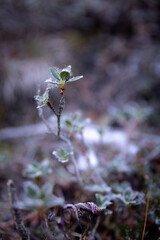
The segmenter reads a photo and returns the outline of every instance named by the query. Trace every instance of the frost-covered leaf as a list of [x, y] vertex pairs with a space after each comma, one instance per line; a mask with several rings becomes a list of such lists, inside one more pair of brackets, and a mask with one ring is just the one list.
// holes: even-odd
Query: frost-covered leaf
[[106, 195], [98, 194], [96, 194], [97, 203], [100, 208], [103, 209], [107, 209], [105, 208], [113, 202], [119, 201], [123, 203], [125, 205], [136, 205], [143, 204], [145, 203], [144, 198], [144, 194], [140, 192], [132, 190], [129, 186], [128, 188], [125, 189], [124, 188], [122, 193], [116, 193], [110, 192]]
[[112, 204], [111, 198], [111, 194], [106, 195], [104, 196], [100, 194], [96, 193], [98, 194], [95, 195], [96, 197], [97, 204], [99, 207], [104, 213], [106, 215], [112, 214], [112, 211], [106, 208]]
[[43, 94], [44, 95], [39, 96], [41, 95], [38, 95], [34, 96], [34, 98], [37, 102], [37, 106], [38, 104], [37, 108], [39, 108], [44, 107], [49, 99], [49, 88], [47, 88]]
[[64, 71], [62, 70], [68, 71], [71, 75], [71, 65], [68, 65], [65, 69], [61, 70]]
[[50, 67], [50, 71], [53, 76], [59, 81], [60, 81], [60, 77], [59, 72], [60, 70], [59, 69], [54, 67]]
[[112, 204], [110, 195], [108, 194], [109, 195], [104, 195], [104, 196], [100, 194], [97, 193], [95, 196], [96, 196], [97, 204], [102, 210], [105, 209], [106, 209], [106, 207]]
[[68, 65], [68, 66], [62, 69], [60, 69], [53, 67], [50, 68], [50, 71], [56, 80], [58, 80], [58, 83], [57, 81], [53, 81], [51, 78], [45, 81], [48, 83], [52, 85], [58, 86], [61, 85], [61, 87], [64, 87], [65, 84], [69, 82], [73, 82], [78, 80], [84, 77], [81, 75], [82, 76], [71, 77], [72, 73], [71, 72], [71, 65]]
[[59, 161], [63, 163], [67, 162], [69, 160], [69, 156], [74, 153], [72, 152], [74, 151], [70, 148], [67, 148], [65, 149], [61, 148], [56, 151], [52, 151], [54, 152], [52, 154], [56, 156], [58, 160]]
[[56, 87], [60, 85], [61, 84], [57, 81], [55, 81], [50, 78], [50, 79], [45, 80], [45, 82], [51, 84], [55, 86], [53, 87]]
[[41, 162], [37, 162], [35, 161], [28, 165], [27, 169], [25, 171], [24, 169], [23, 175], [31, 178], [35, 178], [41, 176], [43, 176], [47, 174], [50, 174], [52, 171], [49, 165], [49, 160], [47, 159], [45, 159]]
[[46, 171], [49, 167], [50, 164], [48, 159], [47, 158], [45, 159], [41, 162], [40, 161], [39, 167], [40, 169]]
[[131, 188], [131, 186], [129, 182], [123, 181], [121, 184], [117, 182], [112, 183], [111, 186], [113, 191], [119, 193], [123, 193], [125, 189]]
[[108, 166], [110, 171], [125, 172], [130, 172], [131, 170], [131, 169], [127, 162], [123, 157], [119, 155], [120, 156], [116, 156], [112, 161], [113, 162], [110, 162]]
[[124, 192], [120, 194], [116, 194], [115, 197], [116, 198], [121, 201], [126, 205], [135, 205], [144, 204], [145, 202], [144, 198], [144, 194], [141, 192], [135, 191], [133, 190], [129, 187], [127, 188], [123, 191]]
[[37, 184], [36, 184], [30, 181], [26, 182], [25, 181], [24, 188], [26, 193], [28, 197], [24, 199], [23, 204], [25, 206], [20, 206], [23, 207], [25, 209], [29, 209], [43, 207], [48, 207], [63, 206], [64, 202], [64, 199], [60, 197], [58, 197], [52, 194], [53, 184], [49, 183], [44, 184], [41, 189]]
[[85, 189], [91, 192], [98, 192], [96, 193], [100, 192], [104, 193], [102, 192], [106, 193], [104, 192], [110, 192], [111, 188], [105, 184], [100, 184], [102, 185], [98, 184], [100, 185], [96, 184], [92, 184], [94, 185], [89, 185], [85, 187]]
[[53, 184], [52, 184], [48, 182], [47, 183], [43, 185], [42, 190], [41, 190], [44, 195], [47, 196], [52, 194], [53, 188]]
[[116, 119], [115, 120], [121, 123], [123, 123], [129, 120], [130, 119], [134, 119], [139, 122], [142, 122], [152, 114], [153, 110], [151, 107], [141, 106], [136, 103], [132, 102], [128, 102], [130, 103], [125, 104], [120, 108], [118, 108], [114, 106], [110, 106], [109, 109], [109, 114], [112, 120]]
[[82, 74], [81, 76], [73, 77], [66, 82], [73, 82], [78, 80], [82, 78], [83, 78]]
[[34, 183], [30, 181], [28, 181], [24, 183], [24, 189], [26, 193], [28, 196], [29, 197], [34, 199], [38, 199], [40, 197], [41, 191], [37, 184]]

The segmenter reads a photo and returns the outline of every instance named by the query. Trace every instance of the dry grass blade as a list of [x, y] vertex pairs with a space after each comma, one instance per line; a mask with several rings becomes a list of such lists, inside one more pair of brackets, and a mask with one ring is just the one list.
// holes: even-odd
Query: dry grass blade
[[149, 207], [149, 197], [147, 197], [146, 208], [145, 213], [145, 217], [143, 231], [142, 236], [142, 240], [144, 239], [145, 232], [147, 220], [147, 216]]

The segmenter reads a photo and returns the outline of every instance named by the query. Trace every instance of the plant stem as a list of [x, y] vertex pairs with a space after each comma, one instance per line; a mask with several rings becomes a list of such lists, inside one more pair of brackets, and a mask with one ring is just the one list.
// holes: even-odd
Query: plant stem
[[59, 106], [58, 110], [57, 119], [58, 130], [57, 135], [60, 136], [61, 127], [60, 126], [60, 121], [62, 112], [64, 108], [65, 102], [65, 98], [63, 94], [60, 100], [59, 105]]
[[144, 239], [145, 229], [146, 229], [147, 217], [149, 206], [149, 197], [147, 197], [146, 208], [145, 213], [145, 217], [143, 231], [142, 236], [142, 240]]
[[16, 223], [16, 227], [20, 236], [21, 236], [22, 240], [30, 240], [30, 234], [26, 229], [24, 225], [24, 223], [22, 219], [21, 211], [19, 210], [17, 206], [18, 200], [15, 186], [13, 181], [12, 180], [8, 180], [7, 184], [8, 188], [8, 192], [10, 203], [12, 210], [14, 219]]
[[57, 126], [58, 130], [57, 131], [57, 135], [60, 136], [61, 127], [60, 126], [60, 121], [62, 112], [64, 108], [65, 102], [65, 98], [63, 94], [60, 100], [58, 110], [58, 114], [52, 105], [51, 104], [49, 100], [48, 99], [47, 104], [54, 114], [56, 115], [57, 119]]
[[54, 114], [57, 116], [57, 114], [54, 108], [51, 104], [49, 100], [48, 99], [47, 104]]
[[58, 115], [57, 118], [57, 127], [58, 125], [57, 135], [59, 138], [61, 129], [60, 124], [60, 115]]

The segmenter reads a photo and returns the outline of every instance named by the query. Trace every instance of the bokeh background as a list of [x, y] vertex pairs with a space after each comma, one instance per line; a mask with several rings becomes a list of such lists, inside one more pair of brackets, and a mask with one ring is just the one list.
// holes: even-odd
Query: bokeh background
[[143, 107], [149, 106], [152, 107], [154, 113], [150, 121], [151, 126], [158, 126], [160, 109], [160, 1], [156, 0], [113, 0], [56, 0], [52, 1], [36, 0], [25, 0], [21, 1], [13, 0], [0, 0], [0, 90], [1, 94], [0, 117], [1, 119], [0, 128], [12, 126], [22, 126], [26, 124], [34, 123], [38, 121], [38, 116], [35, 110], [36, 105], [33, 98], [40, 86], [43, 91], [44, 87], [44, 80], [50, 77], [49, 66], [56, 66], [61, 68], [71, 64], [74, 75], [84, 75], [84, 79], [80, 81], [70, 85], [66, 92], [67, 102], [66, 107], [66, 111], [73, 111], [79, 109], [83, 110], [85, 114], [94, 117], [107, 114], [108, 110], [111, 106], [115, 106], [120, 110], [127, 102], [135, 102]]

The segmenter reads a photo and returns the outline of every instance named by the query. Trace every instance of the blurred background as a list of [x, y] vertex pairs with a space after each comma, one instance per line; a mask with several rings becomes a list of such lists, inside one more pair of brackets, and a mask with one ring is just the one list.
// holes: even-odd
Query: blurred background
[[153, 112], [149, 122], [153, 126], [158, 127], [160, 110], [160, 1], [156, 0], [113, 0], [56, 0], [52, 1], [36, 0], [25, 0], [21, 1], [13, 0], [0, 0], [0, 90], [1, 94], [0, 117], [1, 119], [0, 128], [12, 126], [21, 126], [39, 121], [38, 115], [35, 109], [36, 105], [33, 97], [36, 93], [38, 88], [45, 89], [44, 80], [50, 77], [49, 66], [55, 66], [62, 68], [71, 64], [74, 75], [84, 75], [83, 80], [76, 82], [69, 87], [66, 92], [66, 111], [72, 111], [80, 109], [87, 115], [94, 117], [105, 115], [113, 107], [120, 109], [126, 104], [135, 102], [142, 107], [147, 107], [152, 108]]

